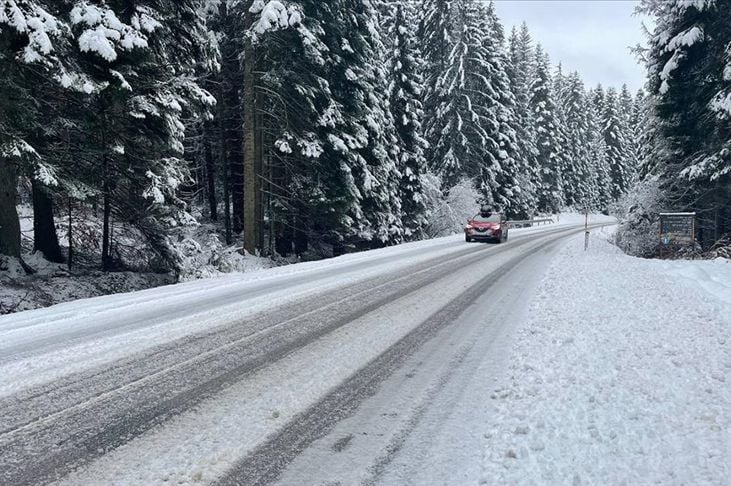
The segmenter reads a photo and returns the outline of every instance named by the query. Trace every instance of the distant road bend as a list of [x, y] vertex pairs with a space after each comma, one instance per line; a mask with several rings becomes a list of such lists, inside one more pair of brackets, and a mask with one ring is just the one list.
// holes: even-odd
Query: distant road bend
[[560, 241], [584, 228], [568, 224], [511, 231], [510, 240], [500, 245], [472, 243], [450, 237], [261, 272], [81, 301], [0, 318], [0, 485], [70, 484], [208, 484], [231, 485], [277, 484], [463, 484], [480, 477], [480, 422], [485, 420], [483, 402], [491, 390], [492, 378], [503, 371], [503, 352], [535, 286]]

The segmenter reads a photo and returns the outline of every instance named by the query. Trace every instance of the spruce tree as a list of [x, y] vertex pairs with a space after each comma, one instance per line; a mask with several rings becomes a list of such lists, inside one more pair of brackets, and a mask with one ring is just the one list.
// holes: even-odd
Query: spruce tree
[[425, 202], [422, 181], [426, 167], [425, 149], [427, 145], [422, 133], [422, 122], [424, 114], [421, 99], [423, 88], [417, 49], [418, 43], [415, 30], [416, 11], [411, 3], [405, 4], [388, 4], [385, 12], [388, 40], [387, 51], [391, 53], [388, 64], [390, 84], [389, 88], [390, 108], [394, 121], [400, 149], [398, 160], [401, 179], [399, 186], [399, 197], [401, 201], [401, 213], [405, 239], [420, 239], [427, 223]]
[[509, 61], [507, 65], [507, 71], [515, 101], [516, 134], [518, 148], [515, 156], [522, 168], [519, 175], [521, 194], [526, 209], [519, 216], [527, 219], [532, 215], [537, 203], [536, 195], [537, 187], [540, 183], [540, 176], [537, 158], [538, 152], [535, 137], [534, 118], [531, 113], [530, 101], [531, 97], [530, 89], [535, 69], [535, 55], [530, 34], [527, 25], [523, 23], [519, 31], [513, 27], [509, 41]]
[[553, 96], [552, 81], [550, 77], [548, 56], [544, 52], [539, 44], [536, 49], [536, 69], [535, 78], [531, 87], [531, 96], [530, 105], [532, 114], [535, 120], [536, 139], [538, 151], [538, 161], [541, 179], [538, 191], [538, 209], [543, 212], [556, 213], [560, 211], [564, 205], [563, 190], [563, 161], [560, 152], [555, 100]]
[[604, 140], [607, 150], [607, 160], [611, 181], [611, 195], [613, 200], [618, 200], [629, 188], [632, 178], [631, 170], [629, 165], [631, 154], [625, 134], [625, 130], [620, 110], [618, 94], [615, 88], [609, 88], [604, 99], [604, 109], [602, 117]]
[[328, 24], [333, 31], [328, 46], [335, 55], [330, 71], [332, 91], [346, 112], [346, 132], [340, 136], [334, 136], [333, 141], [347, 158], [357, 194], [357, 205], [351, 211], [352, 227], [358, 240], [370, 242], [374, 245], [388, 244], [401, 240], [403, 233], [399, 216], [401, 212], [398, 186], [401, 176], [397, 167], [398, 152], [393, 121], [388, 106], [386, 76], [384, 69], [385, 54], [382, 42], [376, 26], [379, 20], [378, 13], [370, 1], [342, 0], [342, 4], [335, 12], [334, 23]]
[[[427, 81], [427, 106], [431, 109], [426, 124], [426, 137], [430, 144], [428, 159], [441, 178], [446, 190], [464, 179], [472, 180], [480, 192], [483, 204], [508, 211], [512, 210], [519, 193], [517, 176], [518, 164], [513, 157], [516, 151], [514, 101], [506, 68], [507, 58], [502, 30], [492, 7], [464, 0], [455, 2], [427, 2], [426, 15], [421, 27], [426, 40], [425, 44]], [[452, 48], [444, 58], [444, 46], [433, 43], [433, 39], [445, 39]]]
[[607, 210], [612, 201], [611, 192], [611, 184], [607, 159], [607, 149], [604, 139], [604, 134], [602, 118], [604, 109], [604, 93], [602, 85], [598, 85], [595, 89], [590, 90], [587, 94], [587, 123], [588, 133], [587, 137], [589, 149], [589, 172], [591, 180], [590, 186], [591, 190], [590, 205], [592, 209], [603, 211]]
[[140, 231], [165, 267], [175, 267], [178, 263], [164, 227], [177, 219], [185, 221], [184, 206], [178, 195], [178, 188], [189, 179], [187, 163], [183, 158], [185, 127], [183, 120], [187, 113], [201, 113], [215, 101], [197, 82], [207, 56], [202, 52], [208, 44], [207, 29], [198, 13], [202, 3], [194, 1], [140, 2], [133, 8], [98, 2], [78, 2], [68, 13], [78, 53], [79, 65], [97, 86], [88, 95], [89, 115], [83, 122], [82, 132], [88, 133], [86, 157], [93, 170], [88, 170], [86, 183], [100, 189], [99, 196], [103, 213], [102, 264], [107, 271], [115, 264], [112, 252], [112, 218], [116, 217], [130, 223]]
[[495, 145], [488, 144], [486, 148], [487, 156], [483, 167], [480, 187], [484, 200], [510, 217], [522, 215], [529, 211], [531, 202], [528, 194], [523, 194], [521, 186], [521, 174], [525, 172], [523, 161], [519, 158], [516, 129], [518, 123], [515, 98], [510, 88], [510, 80], [507, 70], [509, 62], [507, 48], [505, 43], [504, 30], [495, 12], [494, 6], [492, 2], [483, 9], [478, 7], [475, 14], [482, 19], [484, 36], [482, 42], [484, 49], [484, 63], [481, 73], [487, 86], [485, 99], [486, 109], [483, 116], [487, 123], [491, 141], [496, 141]]
[[[451, 187], [464, 177], [476, 181], [481, 175], [481, 168], [487, 145], [500, 146], [496, 140], [489, 140], [490, 135], [484, 126], [484, 119], [481, 112], [485, 106], [487, 85], [481, 71], [485, 58], [485, 50], [483, 44], [484, 35], [477, 16], [477, 5], [470, 2], [436, 2], [450, 5], [446, 23], [452, 48], [445, 59], [427, 59], [427, 70], [439, 72], [438, 77], [431, 76], [427, 94], [428, 105], [432, 110], [426, 124], [426, 135], [430, 145], [428, 159], [447, 187]], [[441, 50], [434, 53], [435, 57], [442, 54]], [[440, 70], [440, 63], [444, 63], [444, 69]], [[445, 26], [438, 25], [439, 30]]]
[[726, 1], [689, 2], [678, 0], [643, 0], [640, 8], [642, 12], [653, 16], [655, 25], [649, 36], [649, 49], [647, 53], [649, 76], [649, 96], [654, 100], [658, 134], [667, 141], [667, 155], [653, 165], [653, 172], [662, 179], [665, 188], [674, 200], [673, 205], [679, 209], [694, 209], [701, 214], [699, 237], [703, 244], [709, 245], [721, 235], [731, 231], [731, 213], [728, 202], [731, 197], [731, 50], [731, 26], [728, 21], [731, 16], [731, 4]]
[[627, 146], [628, 159], [626, 163], [630, 187], [636, 181], [638, 166], [637, 153], [639, 149], [637, 145], [637, 117], [635, 100], [627, 85], [623, 83], [619, 95], [619, 103], [620, 117]]
[[[36, 1], [13, 2], [0, 3], [0, 114], [0, 210], [0, 254], [21, 257], [21, 240], [19, 218], [16, 208], [18, 179], [22, 174], [36, 181], [34, 195], [46, 203], [44, 215], [51, 214], [52, 227], [52, 200], [46, 191], [47, 187], [59, 183], [55, 168], [42, 156], [45, 140], [43, 133], [48, 114], [38, 90], [40, 85], [52, 80], [60, 86], [62, 79], [71, 81], [72, 67], [62, 57], [68, 44], [68, 26], [57, 14], [56, 6], [52, 2]], [[49, 241], [50, 247], [58, 247], [54, 231], [53, 241]], [[59, 261], [58, 251], [48, 256]]]
[[587, 103], [584, 85], [577, 72], [573, 72], [566, 78], [562, 102], [567, 142], [564, 150], [570, 162], [570, 168], [564, 174], [564, 186], [567, 203], [579, 209], [590, 206], [596, 190], [590, 171], [590, 157], [589, 153], [590, 145], [589, 120], [590, 114], [587, 109]]
[[556, 147], [560, 162], [559, 166], [563, 182], [563, 186], [562, 195], [565, 206], [571, 207], [576, 203], [575, 194], [575, 181], [571, 180], [575, 177], [573, 154], [570, 147], [570, 136], [565, 109], [568, 96], [567, 89], [567, 82], [561, 63], [559, 63], [552, 78], [553, 84], [553, 94], [555, 106], [556, 130]]

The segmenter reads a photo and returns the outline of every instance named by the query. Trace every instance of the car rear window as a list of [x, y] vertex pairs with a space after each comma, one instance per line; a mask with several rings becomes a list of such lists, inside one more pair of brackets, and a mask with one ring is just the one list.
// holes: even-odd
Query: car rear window
[[501, 215], [499, 214], [492, 214], [488, 216], [478, 215], [477, 214], [473, 219], [473, 221], [478, 222], [497, 222], [497, 223], [501, 222]]

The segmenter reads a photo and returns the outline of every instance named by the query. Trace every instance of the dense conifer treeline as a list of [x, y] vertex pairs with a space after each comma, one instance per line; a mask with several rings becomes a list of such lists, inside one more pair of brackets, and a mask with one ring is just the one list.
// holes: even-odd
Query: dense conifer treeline
[[731, 2], [724, 0], [642, 0], [640, 10], [654, 20], [654, 28], [648, 32], [649, 46], [640, 52], [648, 68], [647, 95], [635, 100], [635, 112], [626, 111], [625, 92], [619, 96], [623, 114], [628, 114], [637, 131], [632, 134], [635, 142], [627, 146], [639, 157], [641, 182], [632, 194], [625, 226], [625, 246], [637, 254], [650, 256], [657, 252], [655, 238], [642, 245], [642, 234], [656, 234], [658, 211], [693, 211], [697, 213], [698, 237], [703, 249], [707, 250], [720, 241], [722, 245], [731, 246], [731, 21]]
[[[149, 267], [173, 270], [180, 266], [180, 235], [184, 228], [197, 223], [211, 224], [229, 245], [242, 240], [246, 250], [267, 255], [336, 254], [354, 249], [389, 245], [430, 236], [435, 199], [448, 200], [451, 188], [473, 187], [479, 203], [489, 205], [519, 219], [569, 208], [603, 210], [624, 194], [637, 178], [638, 159], [648, 160], [646, 147], [636, 142], [646, 134], [648, 98], [610, 87], [585, 88], [579, 74], [556, 68], [525, 25], [506, 33], [491, 4], [469, 0], [398, 2], [375, 0], [141, 0], [131, 1], [97, 0], [0, 0], [0, 255], [21, 256], [21, 241], [16, 204], [24, 194], [33, 204], [36, 249], [55, 262], [73, 258], [74, 247], [96, 247], [104, 270], [129, 265], [130, 253], [142, 249]], [[715, 167], [724, 174], [725, 167], [706, 159], [695, 162], [694, 177]], [[62, 220], [66, 231], [60, 245], [56, 230]], [[718, 98], [719, 113], [727, 106]]]

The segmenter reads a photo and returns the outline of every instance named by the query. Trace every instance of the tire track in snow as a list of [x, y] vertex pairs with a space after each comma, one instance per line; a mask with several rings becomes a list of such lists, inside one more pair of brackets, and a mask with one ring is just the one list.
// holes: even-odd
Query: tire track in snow
[[[134, 383], [125, 383], [66, 408], [24, 424], [0, 435], [0, 447], [4, 451], [0, 461], [1, 476], [11, 484], [35, 484], [56, 479], [68, 471], [125, 443], [170, 418], [196, 405], [232, 383], [306, 345], [324, 335], [386, 304], [429, 284], [441, 276], [471, 264], [475, 257], [500, 253], [531, 242], [522, 240], [516, 244], [499, 247], [477, 246], [447, 259], [439, 258], [419, 264], [413, 272], [398, 278], [382, 277], [383, 282], [374, 287], [372, 280], [360, 285], [365, 289], [315, 309], [307, 316], [300, 315], [284, 323], [275, 323], [258, 333], [275, 340], [241, 338], [237, 349], [228, 344], [229, 353], [221, 357], [221, 347], [214, 347], [206, 353], [207, 362], [196, 356], [183, 363], [175, 361], [173, 365], [156, 373], [157, 381], [144, 374]], [[366, 304], [343, 314], [342, 307], [353, 302]], [[10, 403], [22, 404], [24, 410], [33, 410], [27, 404], [12, 397]], [[307, 331], [287, 341], [287, 334], [303, 330]], [[77, 386], [88, 387], [89, 382], [76, 380]], [[144, 402], [154, 396], [158, 401], [150, 405]], [[453, 262], [469, 257], [456, 267]], [[366, 295], [375, 293], [376, 297], [369, 301]], [[276, 339], [275, 333], [286, 339], [281, 342]], [[290, 324], [289, 329], [281, 329], [282, 324]], [[301, 306], [294, 311], [302, 314]], [[132, 359], [132, 365], [142, 360]]]
[[[387, 275], [348, 287], [346, 297], [335, 296], [323, 306], [321, 301], [309, 300], [314, 307], [303, 315], [303, 302], [280, 309], [253, 332], [248, 332], [245, 323], [225, 329], [213, 335], [196, 336], [149, 354], [134, 356], [122, 366], [102, 371], [92, 376], [76, 376], [53, 391], [33, 390], [30, 402], [17, 395], [0, 403], [5, 417], [15, 421], [14, 426], [5, 426], [0, 438], [0, 467], [2, 482], [9, 484], [36, 484], [51, 481], [129, 441], [171, 418], [195, 406], [233, 383], [362, 316], [434, 282], [445, 275], [457, 272], [483, 258], [515, 249], [554, 234], [568, 233], [566, 228], [519, 239], [516, 243], [495, 247], [476, 247], [460, 253], [419, 263], [408, 275], [395, 278]], [[35, 410], [34, 404], [44, 411], [40, 416], [13, 414], [13, 410]], [[43, 403], [60, 406], [42, 408]], [[247, 324], [257, 324], [256, 319], [250, 319]], [[158, 361], [148, 365], [157, 354]], [[71, 397], [64, 404], [63, 397]]]
[[[362, 402], [376, 393], [380, 385], [404, 362], [439, 332], [450, 325], [456, 317], [508, 273], [531, 255], [552, 245], [568, 233], [554, 237], [534, 248], [531, 252], [514, 257], [469, 288], [427, 320], [329, 394], [321, 401], [300, 415], [277, 434], [259, 447], [230, 471], [225, 477], [216, 482], [215, 486], [266, 485], [275, 482], [294, 459], [314, 442], [328, 434], [336, 424], [354, 413]], [[397, 452], [419, 420], [420, 414], [418, 410], [409, 426], [389, 448], [387, 456], [379, 460], [373, 473], [375, 478]], [[437, 394], [440, 386], [447, 385], [446, 376], [432, 393]], [[459, 355], [454, 365], [459, 365]]]

